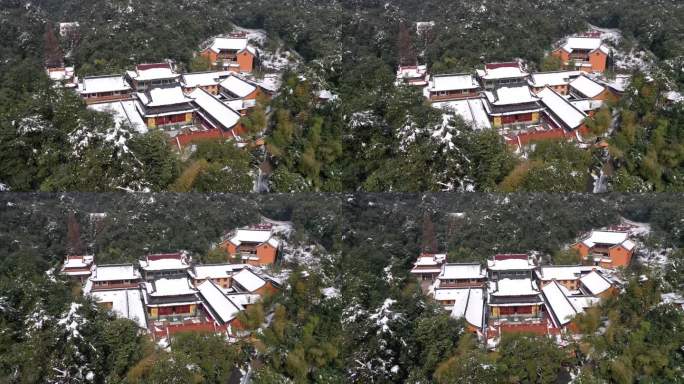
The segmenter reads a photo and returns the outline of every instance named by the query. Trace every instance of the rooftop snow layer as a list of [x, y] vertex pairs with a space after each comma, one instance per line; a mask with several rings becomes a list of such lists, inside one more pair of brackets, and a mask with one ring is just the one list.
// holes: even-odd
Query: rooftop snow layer
[[628, 240], [628, 232], [624, 231], [592, 231], [588, 237], [582, 241], [585, 245], [589, 247], [593, 247], [597, 244], [610, 245], [615, 245], [620, 244]]
[[80, 94], [101, 93], [106, 92], [127, 91], [131, 89], [130, 85], [127, 83], [122, 75], [114, 75], [110, 76], [84, 77], [77, 87]]
[[558, 283], [554, 281], [546, 285], [541, 289], [546, 302], [547, 306], [558, 321], [560, 326], [564, 325], [571, 321], [574, 316], [577, 315], [577, 311], [570, 301], [561, 289]]
[[94, 268], [91, 279], [95, 281], [106, 281], [129, 280], [136, 280], [140, 278], [140, 274], [135, 268], [133, 264], [125, 264], [121, 265], [99, 265]]
[[571, 79], [575, 78], [581, 75], [582, 71], [555, 71], [553, 72], [545, 72], [535, 73], [531, 74], [530, 81], [529, 80], [530, 85], [534, 87], [555, 86], [565, 85], [569, 83]]
[[210, 47], [210, 49], [217, 53], [223, 50], [240, 51], [245, 50], [248, 46], [248, 40], [246, 37], [242, 38], [241, 37], [231, 38], [219, 37], [215, 38]]
[[141, 260], [139, 261], [141, 268], [147, 271], [179, 270], [186, 269], [190, 267], [188, 263], [183, 260], [176, 258], [162, 258], [164, 259], [152, 260]]
[[239, 122], [241, 115], [222, 102], [212, 95], [199, 88], [193, 91], [189, 95], [204, 113], [208, 114], [213, 119], [218, 122], [227, 129], [234, 127]]
[[585, 76], [579, 76], [579, 77], [570, 82], [570, 87], [578, 91], [582, 94], [587, 97], [592, 98], [598, 95], [605, 90], [605, 87], [598, 83], [597, 83]]
[[474, 99], [468, 99], [433, 103], [432, 106], [446, 111], [455, 113], [462, 118], [465, 122], [469, 124], [475, 129], [487, 129], [491, 128], [491, 123], [488, 115], [485, 109], [482, 97]]
[[452, 75], [436, 75], [432, 77], [430, 84], [430, 91], [433, 92], [457, 90], [467, 90], [479, 88], [479, 85], [475, 79], [471, 74], [456, 74]]
[[151, 88], [148, 92], [144, 93], [141, 92], [137, 93], [139, 99], [144, 106], [151, 107], [173, 105], [187, 103], [191, 100], [185, 96], [180, 86], [174, 86], [176, 87], [164, 88]]
[[580, 279], [581, 275], [586, 274], [596, 269], [600, 269], [600, 267], [592, 266], [542, 266], [536, 273], [539, 278], [546, 281], [555, 279], [563, 281]]
[[234, 282], [235, 282], [241, 286], [249, 292], [254, 292], [265, 285], [266, 281], [252, 272], [248, 269], [243, 269], [232, 277]]
[[101, 103], [88, 105], [88, 108], [96, 111], [108, 113], [112, 116], [115, 122], [118, 126], [125, 124], [129, 126], [139, 133], [144, 133], [148, 132], [147, 126], [140, 115], [135, 108], [135, 101], [129, 100], [125, 101], [119, 101], [107, 103]]
[[602, 41], [600, 38], [582, 37], [572, 37], [568, 38], [562, 48], [568, 52], [572, 52], [575, 50], [587, 50], [592, 51], [601, 48], [606, 48], [602, 45]]
[[522, 296], [535, 295], [539, 293], [536, 284], [530, 278], [520, 279], [514, 279], [504, 278], [506, 279], [501, 279], [494, 283], [495, 291], [491, 293], [494, 296]]
[[514, 270], [531, 270], [535, 268], [533, 261], [529, 259], [508, 259], [504, 260], [487, 260], [488, 269], [495, 271]]
[[185, 87], [190, 88], [205, 86], [218, 85], [221, 80], [229, 76], [233, 72], [227, 71], [218, 71], [216, 72], [211, 72], [189, 73], [182, 75], [182, 82]]
[[188, 278], [181, 278], [171, 279], [161, 278], [163, 279], [158, 279], [150, 283], [145, 283], [148, 294], [153, 297], [170, 296], [176, 296], [191, 295], [197, 291], [192, 287]]
[[233, 75], [228, 77], [221, 82], [219, 85], [230, 93], [238, 97], [238, 98], [242, 98], [247, 96], [256, 90], [256, 86], [238, 77]]
[[269, 229], [237, 229], [233, 235], [229, 240], [234, 244], [239, 245], [242, 243], [257, 243], [261, 244], [269, 240], [272, 235], [272, 231]]
[[140, 290], [138, 289], [130, 289], [126, 290], [96, 291], [91, 293], [91, 296], [96, 303], [111, 303], [111, 310], [119, 316], [132, 320], [141, 328], [147, 328], [145, 313]]
[[214, 279], [225, 278], [229, 277], [237, 270], [243, 269], [247, 266], [244, 264], [229, 264], [227, 263], [225, 264], [199, 265], [195, 265], [189, 272], [194, 279]]
[[558, 118], [563, 122], [568, 129], [575, 129], [582, 125], [583, 121], [588, 116], [584, 112], [579, 110], [567, 100], [551, 89], [546, 87], [537, 94], [539, 95], [543, 104]]
[[517, 87], [502, 87], [494, 91], [485, 92], [485, 94], [490, 103], [497, 106], [527, 103], [538, 101], [540, 99], [531, 92], [528, 86], [521, 86]]
[[503, 66], [496, 68], [490, 68], [482, 70], [477, 70], [478, 76], [485, 80], [492, 80], [512, 78], [519, 78], [528, 76], [528, 73], [524, 71], [518, 66]]
[[484, 269], [478, 264], [446, 264], [442, 266], [442, 271], [438, 277], [438, 279], [480, 279], [485, 277]]
[[198, 286], [197, 288], [201, 296], [214, 314], [219, 318], [215, 320], [225, 323], [229, 322], [234, 319], [241, 310], [241, 308], [225, 295], [214, 283], [208, 280]]
[[598, 273], [594, 271], [584, 276], [580, 280], [581, 282], [588, 291], [593, 295], [598, 295], [609, 289], [611, 286], [610, 282], [606, 280], [603, 276]]

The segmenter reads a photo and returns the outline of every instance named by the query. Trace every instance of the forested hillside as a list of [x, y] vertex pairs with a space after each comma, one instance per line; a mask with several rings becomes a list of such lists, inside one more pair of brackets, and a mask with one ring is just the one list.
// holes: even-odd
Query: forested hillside
[[[613, 195], [600, 198], [582, 195], [466, 195], [426, 194], [264, 195], [258, 196], [177, 194], [81, 194], [51, 195], [3, 194], [0, 198], [0, 252], [4, 255], [0, 261], [0, 374], [8, 383], [61, 382], [90, 377], [93, 382], [157, 383], [162, 382], [225, 382], [236, 368], [252, 362], [256, 383], [309, 382], [465, 382], [562, 382], [572, 374], [590, 382], [628, 383], [638, 381], [676, 382], [682, 372], [682, 312], [661, 302], [660, 292], [681, 292], [682, 241], [680, 195]], [[440, 251], [448, 252], [450, 261], [482, 261], [497, 252], [538, 252], [544, 262], [555, 261], [560, 248], [575, 241], [580, 232], [619, 222], [620, 217], [651, 224], [651, 233], [643, 241], [648, 250], [668, 249], [669, 261], [652, 270], [636, 262], [625, 274], [627, 290], [585, 317], [580, 324], [591, 337], [566, 348], [573, 356], [560, 351], [550, 339], [523, 336], [506, 339], [494, 353], [486, 353], [472, 337], [463, 332], [463, 323], [451, 318], [421, 292], [407, 273], [430, 232], [435, 236]], [[138, 335], [132, 321], [115, 319], [81, 297], [75, 287], [48, 270], [57, 267], [69, 243], [68, 227], [77, 224], [83, 246], [94, 252], [98, 263], [133, 261], [150, 252], [187, 250], [198, 260], [208, 260], [212, 246], [223, 232], [236, 226], [258, 222], [261, 215], [292, 222], [294, 230], [285, 249], [317, 245], [313, 258], [299, 260], [285, 255], [279, 267], [290, 272], [283, 291], [245, 313], [243, 320], [251, 328], [261, 328], [257, 337], [227, 345], [219, 336], [183, 335], [173, 339], [170, 350], [161, 348]]]
[[[0, 74], [0, 184], [12, 190], [87, 191], [136, 190], [252, 191], [252, 183], [238, 175], [253, 177], [257, 166], [268, 159], [271, 191], [419, 191], [464, 190], [587, 191], [601, 164], [609, 163], [608, 190], [637, 192], [682, 190], [682, 103], [667, 105], [662, 94], [682, 88], [684, 5], [678, 1], [621, 0], [617, 1], [503, 1], [421, 2], [399, 1], [176, 1], [172, 7], [166, 1], [126, 1], [96, 0], [85, 5], [79, 1], [11, 1], [4, 2], [1, 11]], [[79, 75], [117, 73], [138, 63], [172, 58], [183, 69], [193, 69], [193, 57], [202, 42], [216, 34], [229, 32], [233, 25], [264, 29], [270, 37], [265, 45], [287, 47], [301, 56], [302, 63], [285, 74], [283, 89], [271, 103], [266, 136], [266, 153], [239, 151], [211, 157], [205, 152], [190, 159], [178, 157], [159, 134], [139, 135], [124, 128], [116, 130], [108, 117], [85, 110], [79, 99], [52, 88], [42, 72], [45, 31], [62, 21], [79, 21], [79, 37], [61, 45], [68, 64], [74, 64]], [[446, 125], [440, 114], [427, 105], [419, 91], [394, 86], [394, 72], [400, 60], [399, 34], [403, 28], [413, 31], [415, 21], [436, 23], [428, 35], [410, 34], [414, 52], [435, 73], [469, 71], [487, 61], [522, 58], [534, 69], [545, 68], [544, 55], [554, 42], [566, 35], [586, 29], [587, 23], [621, 30], [620, 52], [644, 52], [651, 59], [626, 94], [630, 95], [616, 106], [618, 129], [610, 138], [611, 152], [553, 148], [542, 153], [534, 151], [527, 160], [512, 154], [495, 132], [473, 131], [458, 119]], [[338, 98], [336, 102], [320, 104], [316, 99], [319, 90], [331, 90]], [[604, 117], [596, 131], [605, 132], [610, 121]], [[183, 174], [197, 183], [179, 181]]]

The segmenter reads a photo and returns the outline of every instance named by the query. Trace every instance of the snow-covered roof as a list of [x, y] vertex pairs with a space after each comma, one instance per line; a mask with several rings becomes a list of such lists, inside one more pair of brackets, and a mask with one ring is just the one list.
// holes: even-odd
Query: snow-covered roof
[[611, 283], [599, 273], [594, 271], [586, 275], [581, 278], [580, 281], [585, 288], [593, 295], [598, 295], [609, 289], [611, 287]]
[[561, 287], [555, 280], [542, 288], [542, 293], [545, 300], [545, 303], [550, 312], [553, 314], [552, 319], [557, 326], [562, 326], [568, 323], [576, 316], [578, 312], [561, 288]]
[[451, 312], [451, 317], [456, 318], [460, 318], [464, 317], [467, 322], [472, 325], [479, 328], [483, 326], [484, 306], [484, 291], [481, 289], [468, 288], [466, 289], [459, 289], [454, 291], [461, 291], [455, 296], [455, 300]]
[[552, 72], [546, 72], [532, 73], [529, 80], [529, 84], [534, 87], [539, 88], [546, 86], [554, 86], [565, 85], [569, 83], [571, 79], [575, 78], [581, 75], [582, 71], [554, 71]]
[[523, 70], [519, 64], [515, 65], [512, 62], [508, 65], [504, 65], [493, 67], [487, 67], [484, 69], [478, 69], [477, 73], [479, 77], [485, 80], [493, 80], [513, 78], [520, 78], [525, 77], [529, 75], [526, 71]]
[[246, 268], [246, 264], [230, 264], [226, 263], [224, 264], [216, 264], [198, 265], [194, 265], [189, 271], [190, 276], [195, 279], [213, 279], [226, 278], [231, 276], [235, 271], [240, 270]]
[[220, 86], [231, 94], [236, 96], [240, 98], [246, 97], [257, 89], [257, 87], [251, 83], [244, 80], [234, 75], [231, 75], [220, 82]]
[[[268, 241], [272, 238], [272, 229], [237, 229], [232, 235], [229, 240], [232, 244], [239, 245], [243, 243], [256, 243], [260, 244], [264, 243]], [[274, 242], [270, 242], [271, 245], [277, 247], [278, 243], [277, 240]]]
[[242, 308], [236, 304], [217, 287], [210, 279], [197, 286], [199, 293], [202, 298], [205, 305], [209, 307], [211, 313], [217, 317], [217, 321], [224, 323], [229, 322], [235, 318]]
[[490, 282], [490, 288], [494, 287], [491, 293], [494, 296], [524, 296], [535, 295], [539, 293], [536, 282], [532, 281], [530, 278], [520, 279], [516, 279], [504, 278], [506, 279], [501, 279], [495, 282]]
[[496, 259], [487, 261], [487, 269], [494, 271], [517, 270], [531, 270], [536, 267], [532, 259], [528, 258], [525, 259], [521, 258], [508, 258], [510, 259], [500, 260]]
[[537, 94], [541, 99], [542, 103], [551, 111], [555, 118], [559, 119], [568, 129], [575, 129], [581, 126], [587, 114], [578, 109], [563, 97], [550, 88], [546, 87]]
[[50, 79], [54, 81], [60, 81], [69, 80], [74, 77], [74, 68], [72, 65], [71, 67], [55, 68], [51, 68], [47, 69], [47, 73]]
[[562, 47], [566, 51], [570, 53], [576, 50], [586, 50], [593, 51], [597, 49], [601, 49], [606, 54], [609, 52], [607, 46], [603, 45], [601, 38], [587, 37], [571, 37], [566, 40]]
[[400, 66], [397, 71], [397, 78], [401, 79], [408, 78], [406, 79], [416, 78], [420, 78], [424, 76], [427, 72], [427, 65], [419, 65], [417, 66]]
[[253, 304], [259, 301], [262, 297], [258, 294], [246, 293], [226, 293], [233, 302], [240, 306], [245, 306]]
[[539, 100], [539, 98], [531, 92], [529, 86], [519, 86], [517, 87], [502, 87], [492, 91], [486, 91], [485, 95], [491, 104], [497, 106], [518, 104], [535, 102]]
[[418, 258], [414, 264], [415, 267], [423, 266], [427, 266], [440, 265], [444, 262], [446, 258], [446, 254], [432, 254], [430, 255], [426, 254], [422, 254]]
[[234, 282], [238, 284], [242, 287], [249, 292], [254, 292], [265, 285], [266, 281], [248, 269], [244, 269], [232, 276]]
[[546, 281], [551, 280], [559, 280], [563, 281], [570, 280], [577, 280], [583, 275], [595, 270], [601, 270], [601, 268], [596, 266], [541, 266], [536, 272], [536, 274], [540, 280]]
[[152, 297], [177, 296], [191, 295], [196, 293], [196, 291], [192, 286], [188, 278], [179, 278], [171, 279], [164, 278], [145, 283], [147, 293]]
[[631, 251], [636, 245], [636, 243], [630, 239], [627, 239], [621, 244], [626, 250]]
[[90, 294], [94, 301], [98, 303], [111, 303], [111, 311], [121, 317], [129, 319], [133, 321], [141, 328], [147, 328], [146, 318], [140, 289], [129, 289], [125, 290], [95, 291]]
[[443, 280], [450, 279], [480, 279], [485, 277], [485, 272], [480, 264], [445, 264], [442, 266], [442, 270], [437, 279]]
[[594, 111], [600, 109], [603, 105], [603, 100], [583, 99], [578, 100], [569, 100], [572, 105], [586, 113], [587, 112]]
[[136, 280], [140, 278], [140, 274], [134, 266], [133, 264], [120, 264], [116, 265], [98, 265], [93, 268], [93, 272], [91, 276], [91, 280], [96, 281], [108, 281], [131, 280]]
[[101, 103], [88, 105], [88, 108], [96, 111], [108, 113], [112, 116], [115, 122], [118, 126], [125, 124], [129, 126], [139, 133], [146, 133], [148, 129], [140, 114], [135, 110], [135, 101], [128, 100], [126, 101], [118, 101], [106, 103]]
[[185, 87], [190, 88], [201, 86], [205, 86], [218, 85], [221, 80], [231, 75], [232, 72], [228, 71], [212, 71], [214, 72], [209, 72], [187, 73], [182, 75], [182, 82]]
[[248, 39], [245, 37], [216, 37], [213, 41], [210, 47], [211, 50], [217, 53], [224, 50], [233, 51], [241, 51], [247, 49], [253, 54], [255, 54], [255, 50], [248, 44]]
[[629, 233], [626, 231], [605, 231], [599, 230], [597, 231], [592, 231], [589, 236], [582, 240], [583, 244], [590, 248], [594, 247], [597, 244], [607, 245], [611, 246], [624, 243], [629, 237]]
[[467, 123], [471, 125], [475, 129], [487, 129], [491, 128], [491, 123], [482, 98], [475, 98], [476, 99], [453, 100], [455, 101], [436, 102], [432, 104], [433, 107], [457, 114], [459, 116]]
[[175, 86], [173, 87], [153, 88], [145, 92], [138, 92], [137, 96], [142, 104], [148, 107], [153, 107], [173, 105], [187, 103], [191, 101], [183, 92], [181, 86]]
[[146, 81], [167, 79], [171, 79], [179, 77], [178, 73], [174, 72], [170, 64], [166, 63], [157, 63], [155, 64], [141, 64], [136, 66], [135, 70], [131, 71], [127, 71], [128, 76], [133, 80], [142, 81]]
[[82, 79], [78, 86], [78, 92], [82, 94], [101, 93], [107, 92], [126, 91], [131, 90], [131, 86], [126, 81], [122, 75], [113, 75], [109, 76], [104, 76], [86, 77]]
[[201, 110], [202, 113], [205, 113], [220, 124], [227, 129], [234, 127], [239, 122], [241, 115], [219, 100], [218, 99], [201, 88], [197, 88], [189, 95]]
[[469, 288], [448, 288], [444, 289], [440, 288], [434, 290], [434, 296], [435, 300], [440, 301], [448, 301], [455, 300], [456, 306], [460, 301], [464, 308], [467, 301], [468, 294]]
[[91, 255], [86, 255], [84, 256], [68, 256], [65, 261], [63, 267], [64, 269], [73, 268], [85, 268], [91, 266], [95, 257]]
[[178, 270], [187, 269], [190, 267], [186, 260], [179, 258], [160, 258], [162, 259], [150, 260], [140, 260], [139, 263], [141, 268], [146, 271]]
[[479, 84], [471, 74], [452, 74], [450, 75], [434, 75], [430, 82], [430, 91], [432, 92], [475, 89], [479, 88]]
[[585, 76], [579, 76], [579, 77], [570, 82], [570, 87], [585, 96], [591, 98], [595, 97], [605, 90], [604, 86], [592, 80]]

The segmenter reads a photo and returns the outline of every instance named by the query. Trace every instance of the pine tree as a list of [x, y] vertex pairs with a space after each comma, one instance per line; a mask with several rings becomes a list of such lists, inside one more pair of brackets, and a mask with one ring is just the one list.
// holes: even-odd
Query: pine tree
[[62, 67], [64, 63], [64, 56], [58, 41], [57, 37], [55, 36], [53, 24], [49, 21], [46, 25], [46, 31], [44, 37], [44, 60], [46, 68], [55, 68]]
[[74, 212], [70, 212], [68, 216], [67, 225], [67, 251], [68, 255], [83, 255], [83, 247], [81, 239], [81, 234], [80, 225], [77, 220], [76, 216]]

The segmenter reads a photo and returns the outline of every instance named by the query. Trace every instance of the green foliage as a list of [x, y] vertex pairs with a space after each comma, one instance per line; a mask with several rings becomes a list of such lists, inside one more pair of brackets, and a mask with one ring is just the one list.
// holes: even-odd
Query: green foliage
[[535, 383], [555, 383], [563, 365], [569, 362], [569, 358], [566, 352], [558, 347], [550, 337], [519, 334], [503, 335], [498, 351], [497, 370], [498, 376], [506, 382]]

